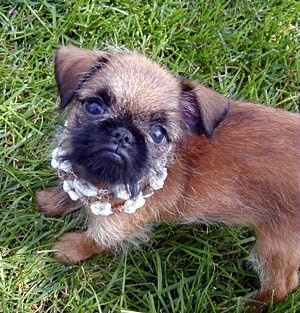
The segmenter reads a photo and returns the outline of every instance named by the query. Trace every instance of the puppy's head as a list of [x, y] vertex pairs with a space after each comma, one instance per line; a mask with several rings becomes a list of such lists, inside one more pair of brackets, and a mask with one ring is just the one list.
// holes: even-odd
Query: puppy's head
[[228, 100], [195, 82], [179, 79], [138, 53], [125, 51], [121, 52], [100, 52], [70, 47], [66, 47], [59, 50], [56, 55], [55, 64], [56, 79], [61, 100], [60, 107], [64, 108], [74, 100], [75, 104], [71, 109], [65, 133], [67, 152], [64, 158], [70, 161], [75, 166], [77, 175], [95, 184], [123, 184], [129, 188], [132, 194], [138, 192], [137, 183], [152, 172], [159, 173], [162, 167], [167, 166], [174, 156], [176, 146], [188, 132], [198, 135], [212, 136], [214, 130], [224, 118], [228, 110]]

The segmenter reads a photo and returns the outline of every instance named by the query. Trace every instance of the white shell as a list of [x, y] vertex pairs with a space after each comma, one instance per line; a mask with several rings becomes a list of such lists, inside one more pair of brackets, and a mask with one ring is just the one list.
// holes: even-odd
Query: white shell
[[58, 165], [58, 169], [59, 169], [67, 173], [71, 171], [72, 169], [71, 163], [67, 160], [66, 160], [62, 162]]
[[53, 168], [62, 170], [66, 172], [70, 172], [72, 169], [72, 167], [70, 161], [66, 160], [62, 162], [61, 162], [59, 158], [65, 153], [64, 150], [59, 147], [58, 147], [53, 150], [52, 155], [51, 165]]
[[72, 191], [69, 191], [67, 192], [69, 196], [73, 201], [77, 201], [79, 199], [79, 195], [75, 192], [71, 190]]
[[59, 167], [59, 163], [57, 159], [56, 158], [52, 158], [51, 162], [51, 166], [55, 169], [57, 169]]
[[142, 195], [141, 192], [136, 199], [130, 199], [125, 201], [124, 206], [123, 212], [130, 214], [134, 213], [138, 209], [144, 206], [144, 205], [146, 201]]
[[164, 167], [161, 173], [160, 172], [160, 177], [157, 175], [150, 177], [149, 182], [150, 186], [155, 190], [157, 190], [163, 188], [165, 180], [167, 177], [167, 169], [165, 168]]
[[85, 188], [81, 182], [77, 179], [75, 179], [74, 182], [74, 188], [77, 193], [81, 195], [84, 195], [84, 192]]
[[91, 185], [85, 182], [80, 181], [77, 179], [75, 179], [74, 182], [74, 188], [76, 192], [82, 195], [89, 197], [94, 197], [98, 195], [98, 189]]
[[54, 149], [52, 153], [52, 158], [57, 158], [59, 156], [59, 152], [60, 148], [58, 147]]
[[83, 194], [88, 197], [94, 197], [98, 195], [98, 190], [92, 186], [87, 187], [89, 188], [84, 189]]
[[130, 197], [130, 196], [123, 185], [119, 185], [118, 187], [117, 185], [114, 191], [115, 194], [117, 198], [124, 200], [128, 200]]
[[74, 188], [74, 182], [71, 180], [65, 180], [63, 183], [63, 190], [66, 192], [72, 191]]
[[111, 209], [111, 204], [107, 202], [102, 202], [98, 201], [100, 202], [95, 202], [91, 204], [90, 208], [93, 214], [97, 215], [108, 216], [112, 214], [113, 214], [112, 207]]

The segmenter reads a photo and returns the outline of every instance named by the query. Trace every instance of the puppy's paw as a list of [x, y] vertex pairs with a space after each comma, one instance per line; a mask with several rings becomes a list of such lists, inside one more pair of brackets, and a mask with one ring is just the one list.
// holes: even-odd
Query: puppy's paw
[[55, 207], [55, 203], [53, 203], [53, 195], [55, 195], [55, 191], [54, 188], [47, 188], [49, 189], [40, 190], [35, 193], [35, 198], [36, 204], [39, 210], [48, 216], [54, 216], [53, 207]]
[[268, 311], [268, 307], [265, 303], [254, 301], [256, 300], [248, 300], [243, 302], [243, 308], [242, 312], [247, 313], [265, 313]]
[[70, 212], [79, 208], [80, 206], [79, 201], [74, 201], [69, 198], [68, 194], [58, 188], [53, 187], [38, 191], [37, 191], [35, 195], [35, 199], [37, 206], [41, 212], [48, 216], [59, 216]]
[[99, 253], [101, 253], [104, 249], [96, 245], [92, 238], [88, 237], [85, 232], [78, 233], [74, 232], [63, 234], [54, 245], [52, 249], [56, 251], [53, 252], [53, 256], [60, 262], [68, 264], [76, 264], [87, 259], [93, 255]]

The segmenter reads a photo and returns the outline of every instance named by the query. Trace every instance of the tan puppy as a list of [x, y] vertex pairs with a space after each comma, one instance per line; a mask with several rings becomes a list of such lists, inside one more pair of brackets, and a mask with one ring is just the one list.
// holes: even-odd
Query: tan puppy
[[232, 101], [193, 81], [187, 81], [174, 76], [146, 58], [134, 52], [100, 52], [70, 47], [59, 49], [56, 58], [56, 74], [62, 109], [74, 100], [75, 104], [70, 111], [67, 121], [58, 139], [57, 148], [53, 154], [52, 164], [58, 171], [63, 183], [61, 187], [47, 189], [37, 193], [37, 205], [49, 216], [69, 212], [83, 206], [89, 219], [88, 229], [83, 232], [64, 234], [54, 246], [56, 259], [68, 263], [76, 263], [128, 241], [134, 241], [145, 236], [149, 226], [159, 222], [177, 222], [214, 221], [230, 224], [241, 224], [253, 228], [257, 239], [254, 249], [254, 266], [260, 275], [261, 287], [254, 299], [267, 304], [279, 301], [298, 286], [298, 269], [300, 262], [300, 122], [299, 115], [268, 107], [244, 102]]

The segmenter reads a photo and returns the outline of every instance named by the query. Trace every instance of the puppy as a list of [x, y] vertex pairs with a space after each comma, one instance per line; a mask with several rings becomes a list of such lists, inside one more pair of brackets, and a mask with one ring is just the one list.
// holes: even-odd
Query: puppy
[[36, 198], [38, 207], [49, 216], [59, 215], [83, 207], [89, 220], [87, 231], [64, 234], [53, 247], [55, 258], [60, 261], [74, 264], [127, 242], [133, 242], [146, 236], [150, 225], [161, 222], [190, 222], [215, 221], [230, 224], [241, 224], [253, 228], [257, 239], [254, 249], [254, 266], [260, 276], [261, 286], [255, 297], [257, 301], [267, 304], [278, 302], [298, 286], [298, 269], [300, 261], [300, 115], [277, 109], [249, 103], [230, 100], [194, 81], [185, 80], [175, 76], [143, 56], [134, 52], [100, 52], [65, 46], [56, 53], [55, 69], [62, 110], [74, 100], [66, 122], [57, 140], [57, 146], [52, 157], [52, 166], [57, 169], [62, 182], [61, 187], [47, 189], [37, 192]]

